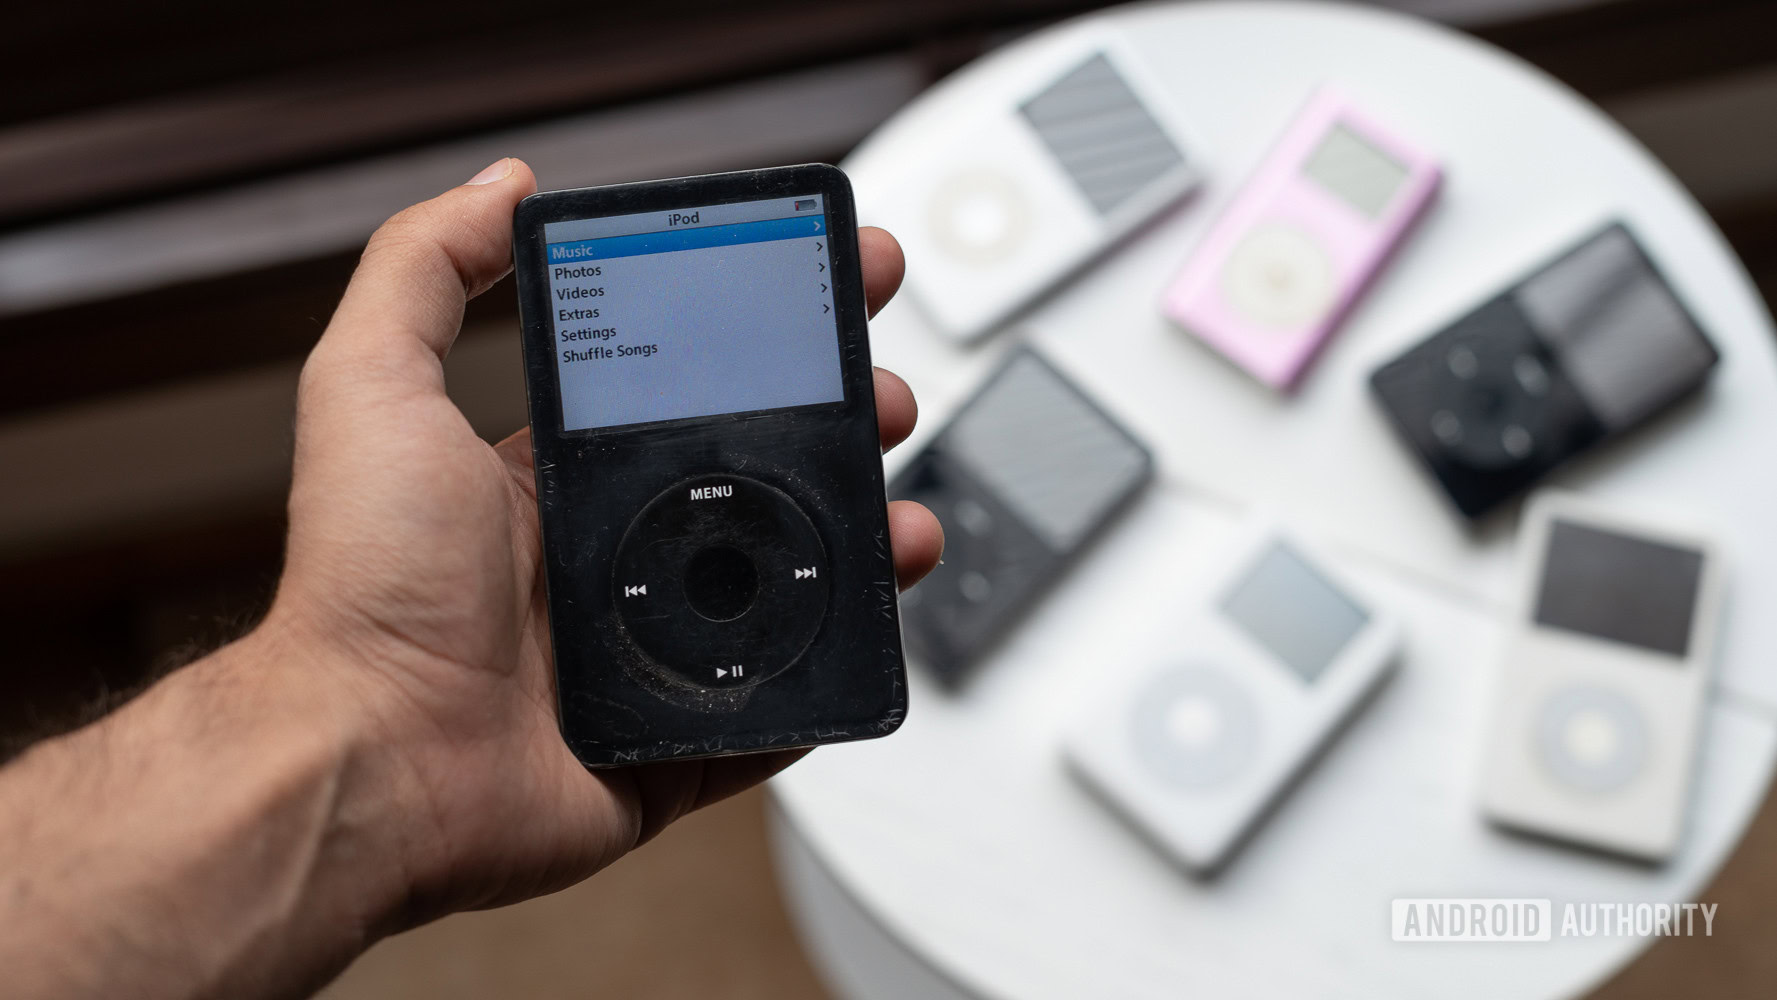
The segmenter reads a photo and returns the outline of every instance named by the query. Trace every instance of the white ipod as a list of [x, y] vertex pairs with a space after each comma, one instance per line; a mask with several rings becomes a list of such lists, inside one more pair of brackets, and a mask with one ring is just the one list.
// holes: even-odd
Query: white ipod
[[978, 338], [1185, 194], [1196, 183], [1196, 172], [1165, 102], [1138, 60], [1113, 32], [1089, 30], [1054, 43], [996, 84], [998, 90], [946, 122], [928, 143], [929, 156], [909, 163], [878, 203], [904, 249], [907, 266], [905, 288], [944, 334], [962, 341]]
[[1701, 534], [1564, 493], [1544, 492], [1528, 504], [1520, 537], [1524, 572], [1521, 601], [1502, 651], [1484, 769], [1482, 803], [1486, 816], [1503, 825], [1653, 861], [1670, 856], [1680, 837], [1695, 761], [1722, 595], [1720, 552]]
[[1177, 861], [1195, 871], [1213, 871], [1394, 665], [1401, 633], [1393, 617], [1341, 578], [1304, 541], [1264, 520], [1246, 526], [1229, 555], [1198, 581], [1184, 608], [1142, 653], [1139, 672], [1113, 684], [1071, 727], [1063, 749], [1072, 771], [1116, 812]]

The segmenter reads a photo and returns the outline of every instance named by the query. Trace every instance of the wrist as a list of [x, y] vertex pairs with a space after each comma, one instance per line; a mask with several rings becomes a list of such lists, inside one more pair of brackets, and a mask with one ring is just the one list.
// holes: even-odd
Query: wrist
[[303, 869], [300, 890], [292, 894], [286, 918], [292, 930], [355, 955], [381, 937], [406, 928], [401, 913], [412, 890], [411, 865], [420, 837], [414, 820], [424, 817], [423, 803], [416, 803], [400, 760], [392, 754], [387, 693], [368, 681], [349, 653], [304, 626], [299, 618], [274, 610], [254, 632], [194, 666], [205, 673], [206, 698], [226, 701], [238, 711], [239, 721], [256, 732], [247, 742], [268, 754], [264, 816], [279, 808], [274, 800], [306, 803]]
[[326, 761], [331, 801], [330, 821], [317, 860], [316, 898], [344, 895], [364, 930], [360, 950], [381, 937], [403, 930], [434, 914], [416, 911], [416, 901], [448, 866], [437, 802], [410, 761], [411, 745], [436, 736], [415, 725], [414, 694], [390, 678], [417, 675], [416, 664], [402, 658], [402, 650], [373, 635], [353, 635], [332, 625], [327, 615], [280, 602], [252, 634], [222, 652], [215, 669], [262, 694], [264, 711], [280, 712], [291, 727], [307, 732]]
[[313, 990], [384, 932], [406, 893], [400, 849], [376, 799], [359, 790], [373, 786], [368, 717], [326, 684], [335, 669], [311, 660], [299, 635], [273, 619], [253, 634], [179, 671], [96, 725], [40, 746], [0, 773], [0, 850], [19, 861], [11, 875], [0, 873], [0, 963], [23, 974], [25, 991], [74, 995], [286, 995]]

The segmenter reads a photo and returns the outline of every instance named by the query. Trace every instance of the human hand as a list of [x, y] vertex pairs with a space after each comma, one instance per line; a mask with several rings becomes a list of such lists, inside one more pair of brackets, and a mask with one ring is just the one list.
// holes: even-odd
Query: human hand
[[[278, 596], [262, 630], [300, 648], [300, 679], [356, 737], [355, 762], [344, 790], [355, 825], [400, 864], [390, 890], [400, 898], [381, 930], [397, 929], [452, 910], [502, 904], [568, 886], [599, 869], [686, 813], [764, 779], [796, 758], [796, 752], [661, 763], [589, 773], [571, 754], [558, 730], [530, 441], [524, 430], [492, 446], [478, 437], [445, 393], [442, 360], [458, 333], [465, 303], [509, 270], [512, 210], [536, 186], [528, 166], [508, 158], [467, 184], [396, 215], [373, 236], [341, 305], [303, 369], [299, 393], [288, 551]], [[943, 539], [935, 518], [915, 503], [895, 503], [889, 509], [896, 570], [905, 587], [935, 566]], [[867, 297], [872, 315], [897, 289], [904, 265], [896, 242], [881, 230], [863, 229], [859, 238]], [[884, 449], [904, 439], [915, 422], [915, 401], [903, 381], [879, 369], [874, 383]]]

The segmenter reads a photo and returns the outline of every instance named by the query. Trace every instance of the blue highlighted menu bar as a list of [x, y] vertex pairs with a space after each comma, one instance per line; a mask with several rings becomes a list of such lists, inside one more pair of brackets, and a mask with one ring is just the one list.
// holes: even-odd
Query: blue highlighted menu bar
[[551, 263], [605, 259], [810, 237], [825, 234], [825, 216], [805, 216], [645, 233], [549, 244], [547, 257]]

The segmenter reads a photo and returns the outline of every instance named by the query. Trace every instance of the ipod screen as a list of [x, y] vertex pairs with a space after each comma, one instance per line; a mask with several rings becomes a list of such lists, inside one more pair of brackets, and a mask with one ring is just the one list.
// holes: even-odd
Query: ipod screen
[[1324, 672], [1370, 619], [1366, 611], [1314, 569], [1301, 555], [1283, 542], [1271, 545], [1225, 595], [1219, 608], [1251, 637], [1307, 682], [1311, 682]]
[[1183, 165], [1184, 156], [1103, 53], [1098, 52], [1021, 106], [1020, 112], [1089, 202], [1102, 214], [1111, 213], [1159, 179]]
[[823, 196], [794, 197], [549, 223], [544, 227], [563, 431], [570, 431], [837, 402], [845, 399]]
[[1556, 353], [1563, 370], [1601, 420], [1612, 428], [1628, 427], [1645, 418], [1697, 383], [1717, 360], [1716, 351], [1625, 227], [1615, 224], [1524, 282], [1512, 294], [1537, 332]]
[[1305, 162], [1304, 172], [1332, 193], [1372, 219], [1379, 217], [1409, 174], [1408, 168], [1370, 143], [1346, 126], [1334, 124]]
[[1551, 527], [1534, 616], [1539, 624], [1683, 657], [1687, 652], [1703, 560], [1702, 552], [1557, 519]]
[[1026, 523], [1054, 552], [1072, 552], [1147, 473], [1146, 453], [1076, 390], [1032, 354], [1019, 354], [957, 419], [946, 437], [948, 447], [984, 485]]

